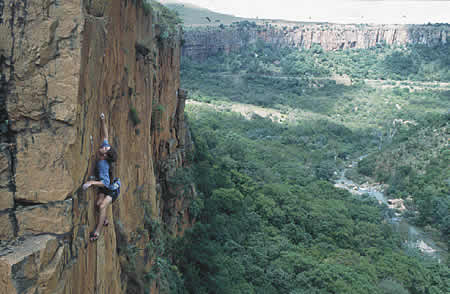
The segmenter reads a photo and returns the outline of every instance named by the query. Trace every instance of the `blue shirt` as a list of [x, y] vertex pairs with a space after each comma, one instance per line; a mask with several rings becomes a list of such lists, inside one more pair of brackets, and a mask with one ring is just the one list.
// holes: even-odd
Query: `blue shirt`
[[109, 172], [110, 167], [108, 162], [106, 161], [108, 160], [101, 160], [97, 161], [97, 166], [96, 166], [98, 174], [98, 177], [100, 180], [105, 186], [107, 189], [110, 185], [110, 181]]

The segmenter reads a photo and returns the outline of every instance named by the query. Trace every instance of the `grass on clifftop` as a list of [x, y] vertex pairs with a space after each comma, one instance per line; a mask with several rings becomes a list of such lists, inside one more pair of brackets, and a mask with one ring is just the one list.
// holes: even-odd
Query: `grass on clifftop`
[[217, 13], [207, 9], [203, 8], [190, 4], [184, 4], [171, 3], [164, 5], [167, 7], [178, 13], [183, 20], [185, 26], [196, 26], [209, 25], [218, 26], [221, 24], [227, 25], [237, 21], [245, 20], [244, 18], [236, 17], [235, 16]]

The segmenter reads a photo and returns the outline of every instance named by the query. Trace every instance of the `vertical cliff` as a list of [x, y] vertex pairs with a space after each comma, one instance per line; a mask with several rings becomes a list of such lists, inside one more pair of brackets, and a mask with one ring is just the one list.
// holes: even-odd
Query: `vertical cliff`
[[[189, 184], [188, 188], [172, 187], [170, 179], [186, 166], [186, 154], [191, 147], [189, 135], [184, 118], [185, 93], [180, 88], [179, 68], [181, 31], [169, 13], [157, 4], [150, 5], [139, 0], [103, 0], [27, 1], [0, 0], [0, 278], [0, 293], [143, 293], [145, 287], [156, 294], [160, 285], [158, 278], [145, 280], [144, 273], [149, 272], [157, 256], [149, 244], [156, 238], [152, 225], [162, 222], [172, 235], [181, 235], [190, 222], [188, 204], [195, 191]], [[105, 228], [100, 239], [92, 244], [87, 237], [96, 224], [95, 190], [81, 191], [80, 186], [94, 172], [95, 154], [101, 141], [99, 115], [102, 111], [106, 114], [111, 142], [118, 151], [119, 159], [115, 166], [115, 175], [122, 179], [122, 195], [108, 210], [109, 227]]]
[[447, 43], [447, 36], [450, 30], [450, 26], [445, 24], [439, 25], [386, 25], [320, 24], [283, 23], [275, 25], [270, 24], [258, 25], [247, 22], [242, 22], [230, 26], [222, 27], [213, 26], [191, 29], [184, 34], [184, 43], [182, 55], [197, 60], [203, 60], [209, 56], [213, 56], [221, 52], [226, 52], [237, 50], [246, 45], [262, 40], [269, 44], [281, 47], [292, 47], [300, 49], [308, 49], [315, 44], [320, 45], [324, 50], [357, 49], [366, 49], [381, 44], [393, 45], [422, 44], [430, 46]]

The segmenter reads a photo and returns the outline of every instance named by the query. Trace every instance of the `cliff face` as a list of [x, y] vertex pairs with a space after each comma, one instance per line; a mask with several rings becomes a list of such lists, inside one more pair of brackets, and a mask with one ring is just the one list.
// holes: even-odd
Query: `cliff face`
[[235, 25], [222, 29], [218, 27], [205, 27], [197, 30], [193, 29], [185, 32], [182, 56], [198, 60], [203, 60], [220, 52], [227, 52], [238, 49], [247, 44], [262, 40], [272, 45], [283, 47], [287, 46], [302, 49], [308, 49], [316, 43], [326, 50], [334, 50], [354, 48], [365, 49], [375, 46], [380, 43], [392, 45], [424, 44], [429, 46], [446, 43], [448, 34], [450, 30], [450, 26], [446, 25], [361, 25], [311, 24], [304, 25], [294, 24], [285, 24], [284, 26], [266, 25], [240, 25]]
[[[169, 186], [170, 178], [186, 165], [186, 155], [191, 145], [184, 117], [185, 92], [179, 89], [180, 29], [170, 31], [160, 7], [142, 7], [141, 1], [108, 0], [32, 1], [0, 0], [0, 286], [0, 293], [141, 293], [144, 286], [151, 288], [152, 293], [158, 292], [158, 281], [142, 284], [142, 274], [150, 269], [156, 256], [148, 245], [152, 240], [151, 222], [164, 222], [174, 235], [181, 235], [190, 222], [188, 211], [189, 200], [195, 192], [193, 188], [179, 189]], [[98, 241], [91, 243], [88, 237], [96, 223], [95, 190], [81, 191], [80, 185], [94, 174], [95, 154], [101, 141], [99, 115], [102, 111], [106, 114], [110, 138], [119, 155], [114, 174], [122, 180], [122, 196], [109, 208], [107, 216], [112, 225], [106, 228]]]

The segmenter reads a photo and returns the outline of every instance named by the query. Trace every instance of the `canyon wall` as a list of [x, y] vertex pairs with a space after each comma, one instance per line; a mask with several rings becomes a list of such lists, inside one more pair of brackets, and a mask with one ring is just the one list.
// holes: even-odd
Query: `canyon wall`
[[450, 25], [365, 25], [313, 24], [286, 23], [274, 25], [267, 23], [263, 25], [257, 25], [247, 22], [242, 22], [234, 25], [221, 27], [215, 26], [202, 27], [187, 30], [184, 34], [184, 42], [182, 56], [191, 58], [195, 60], [203, 60], [218, 53], [238, 50], [244, 46], [261, 40], [278, 47], [292, 47], [302, 49], [308, 49], [315, 44], [320, 45], [324, 50], [357, 49], [366, 49], [381, 44], [395, 45], [420, 44], [430, 46], [447, 43], [447, 36], [450, 30]]
[[[102, 0], [32, 1], [0, 0], [0, 293], [145, 293], [161, 292], [161, 281], [146, 279], [158, 254], [150, 244], [157, 238], [154, 227], [161, 223], [172, 236], [181, 235], [192, 221], [188, 211], [189, 202], [195, 194], [193, 186], [182, 187], [171, 184], [171, 179], [188, 164], [186, 154], [191, 150], [191, 141], [184, 117], [185, 92], [181, 90], [179, 74], [181, 29], [166, 17], [167, 11], [157, 4], [145, 4], [140, 0]], [[122, 182], [121, 195], [108, 209], [107, 216], [110, 223], [96, 242], [89, 242], [89, 233], [95, 229], [97, 215], [94, 205], [96, 189], [84, 191], [79, 187], [94, 174], [96, 154], [100, 141], [100, 112], [105, 112], [110, 141], [119, 154], [114, 170]]]

